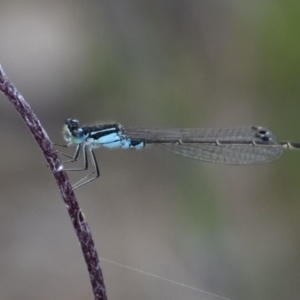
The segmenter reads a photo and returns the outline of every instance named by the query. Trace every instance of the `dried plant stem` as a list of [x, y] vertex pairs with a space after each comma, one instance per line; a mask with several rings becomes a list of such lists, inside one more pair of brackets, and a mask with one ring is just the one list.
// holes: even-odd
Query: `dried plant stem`
[[40, 147], [43, 153], [61, 192], [63, 200], [67, 208], [80, 243], [87, 266], [95, 299], [100, 300], [105, 300], [107, 299], [103, 276], [101, 270], [97, 252], [94, 244], [90, 230], [85, 220], [74, 194], [67, 175], [63, 168], [62, 164], [46, 132], [28, 104], [5, 74], [0, 64], [0, 89], [8, 98], [15, 108], [20, 114]]

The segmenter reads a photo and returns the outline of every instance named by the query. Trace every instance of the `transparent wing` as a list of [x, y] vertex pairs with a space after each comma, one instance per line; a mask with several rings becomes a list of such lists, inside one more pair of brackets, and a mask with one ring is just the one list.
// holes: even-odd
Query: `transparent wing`
[[192, 144], [172, 145], [160, 144], [158, 145], [164, 149], [183, 156], [204, 161], [209, 162], [225, 164], [237, 164], [244, 165], [264, 163], [272, 161], [277, 159], [281, 156], [282, 152], [281, 148], [277, 147], [256, 146], [246, 145], [222, 145], [218, 146], [210, 145], [200, 145]]
[[241, 164], [243, 165], [265, 163], [279, 158], [282, 154], [283, 150], [282, 146], [278, 142], [276, 136], [266, 128], [260, 127], [245, 127], [214, 129], [203, 128], [197, 129], [153, 129], [128, 127], [123, 129], [124, 133], [133, 140], [144, 140], [146, 144], [156, 145], [164, 149], [183, 156], [208, 162], [227, 164]]

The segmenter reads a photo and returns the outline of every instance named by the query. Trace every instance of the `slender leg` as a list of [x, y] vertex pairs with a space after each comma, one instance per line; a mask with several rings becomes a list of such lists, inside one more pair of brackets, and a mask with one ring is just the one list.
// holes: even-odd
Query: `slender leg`
[[[92, 148], [89, 148], [91, 158], [92, 162], [94, 168], [93, 171], [73, 185], [73, 190], [86, 184], [96, 179], [100, 176], [100, 173], [98, 165], [94, 152]], [[89, 177], [94, 176], [91, 178]]]
[[[65, 163], [74, 162], [78, 160], [80, 153], [81, 147], [82, 147], [81, 145], [77, 145], [74, 155], [72, 156], [66, 153], [56, 150], [58, 153], [68, 158], [71, 158], [68, 160], [62, 162]], [[64, 145], [57, 145], [59, 146], [65, 147], [68, 148], [68, 146]], [[56, 145], [58, 144], [54, 144]]]
[[[83, 154], [83, 166], [82, 168], [78, 168], [64, 169], [67, 171], [82, 171], [87, 170], [88, 166], [88, 164], [85, 146], [79, 145], [77, 145], [75, 152], [73, 156], [71, 156], [63, 152], [57, 150], [58, 153], [66, 157], [70, 158], [69, 160], [63, 161], [63, 163], [67, 163], [79, 161], [78, 160], [81, 151]], [[55, 144], [57, 146], [61, 146], [63, 147], [68, 148], [68, 146]]]
[[[68, 162], [72, 162], [77, 161], [79, 156], [80, 152], [81, 145], [77, 145], [74, 155], [70, 155], [64, 152], [57, 150], [55, 151], [58, 153], [64, 156], [65, 157], [70, 158], [70, 160], [64, 161], [62, 162], [64, 163]], [[55, 146], [58, 146], [64, 148], [69, 148], [69, 146], [68, 145], [58, 144], [54, 143]]]
[[87, 157], [86, 146], [84, 145], [85, 146], [78, 145], [75, 153], [73, 158], [71, 160], [67, 161], [63, 162], [65, 163], [68, 162], [73, 162], [77, 161], [79, 156], [80, 152], [81, 151], [83, 155], [83, 167], [79, 168], [64, 169], [66, 170], [64, 171], [84, 171], [88, 169], [88, 161]]

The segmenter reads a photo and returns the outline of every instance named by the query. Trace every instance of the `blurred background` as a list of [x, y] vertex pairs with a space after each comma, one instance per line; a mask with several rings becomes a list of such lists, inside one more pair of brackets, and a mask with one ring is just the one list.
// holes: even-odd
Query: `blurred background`
[[[63, 143], [61, 129], [65, 118], [78, 118], [83, 125], [113, 120], [127, 126], [172, 127], [228, 127], [246, 125], [263, 125], [274, 131], [280, 139], [299, 141], [300, 77], [300, 1], [258, 1], [126, 0], [54, 1], [0, 0], [0, 64], [36, 113], [54, 142]], [[280, 160], [273, 163], [250, 167], [215, 165], [187, 159], [156, 149], [151, 148], [142, 151], [96, 150], [102, 176], [99, 180], [77, 190], [76, 194], [91, 228], [99, 255], [107, 259], [234, 300], [298, 299], [300, 294], [300, 187], [299, 183], [300, 153], [287, 151]], [[15, 299], [93, 299], [86, 267], [70, 220], [57, 188], [40, 151], [20, 117], [1, 93], [0, 122], [1, 126], [0, 195], [0, 300]], [[198, 299], [213, 300], [217, 298], [102, 261], [102, 265], [109, 299], [119, 300], [162, 299]], [[74, 183], [81, 175], [69, 174]]]

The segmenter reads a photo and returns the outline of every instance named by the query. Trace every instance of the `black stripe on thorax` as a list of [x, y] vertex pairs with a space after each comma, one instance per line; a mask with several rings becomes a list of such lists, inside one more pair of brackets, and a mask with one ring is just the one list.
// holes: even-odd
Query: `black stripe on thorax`
[[118, 133], [120, 132], [118, 124], [104, 124], [102, 125], [92, 126], [88, 126], [82, 127], [83, 130], [86, 135], [87, 133], [89, 138], [98, 139], [104, 136], [114, 133]]

